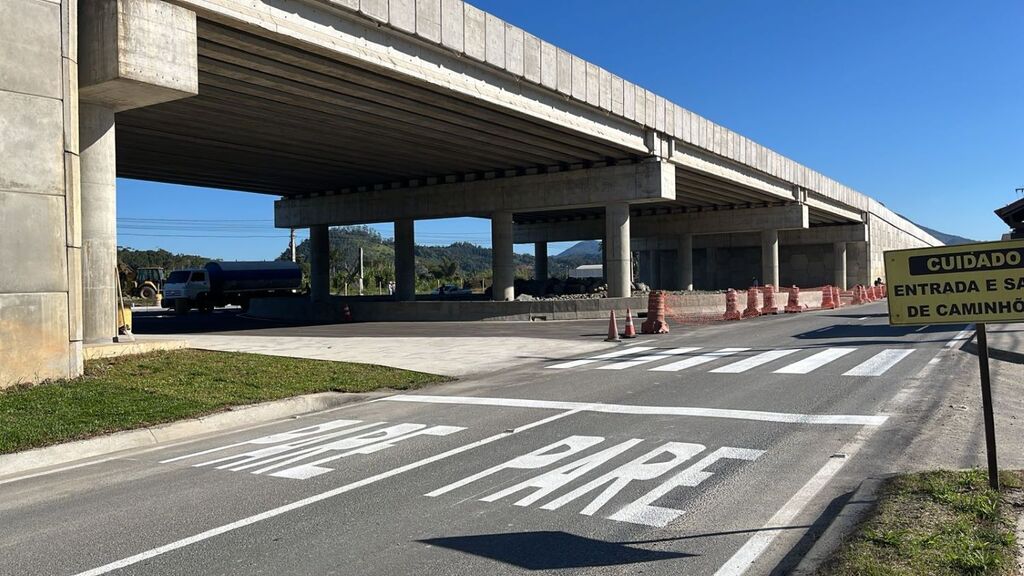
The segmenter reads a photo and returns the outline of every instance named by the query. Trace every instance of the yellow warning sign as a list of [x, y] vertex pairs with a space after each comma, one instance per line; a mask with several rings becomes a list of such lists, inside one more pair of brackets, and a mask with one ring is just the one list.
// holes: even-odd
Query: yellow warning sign
[[1024, 240], [1013, 240], [884, 252], [890, 321], [894, 325], [914, 325], [986, 322], [1024, 322]]

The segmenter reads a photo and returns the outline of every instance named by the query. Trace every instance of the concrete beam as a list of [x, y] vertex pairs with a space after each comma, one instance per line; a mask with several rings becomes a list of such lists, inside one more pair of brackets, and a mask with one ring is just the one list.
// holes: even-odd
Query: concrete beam
[[316, 224], [347, 225], [371, 223], [405, 218], [424, 219], [469, 216], [484, 216], [501, 211], [521, 211], [550, 210], [598, 206], [616, 202], [637, 203], [675, 199], [675, 169], [669, 163], [651, 160], [633, 164], [423, 186], [370, 191], [305, 198], [291, 198], [275, 201], [275, 226], [280, 227], [308, 227]]
[[[809, 227], [807, 206], [794, 204], [787, 206], [725, 210], [657, 215], [633, 215], [631, 224], [633, 237], [652, 237], [685, 234], [715, 234], [758, 231], [766, 229], [789, 230]], [[599, 238], [605, 233], [602, 219], [562, 222], [522, 224], [516, 226], [515, 243], [571, 241]]]
[[793, 229], [780, 231], [780, 240], [784, 245], [803, 244], [828, 244], [842, 242], [867, 242], [869, 238], [867, 225], [863, 224], [848, 224], [850, 225], [822, 226], [797, 230]]
[[160, 0], [92, 0], [81, 4], [79, 15], [79, 97], [82, 102], [108, 106], [117, 112], [198, 95], [196, 16], [193, 12]]

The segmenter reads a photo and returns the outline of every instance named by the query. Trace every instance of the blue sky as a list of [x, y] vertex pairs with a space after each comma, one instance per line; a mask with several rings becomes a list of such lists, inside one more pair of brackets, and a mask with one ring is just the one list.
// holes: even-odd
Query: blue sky
[[[625, 3], [620, 0], [474, 0], [475, 5], [869, 195], [924, 226], [976, 239], [997, 239], [1005, 228], [991, 211], [1017, 198], [1013, 189], [1024, 186], [1024, 69], [1021, 64], [1021, 32], [1024, 28], [1024, 2], [879, 1], [637, 0]], [[120, 180], [118, 200], [120, 244], [140, 248], [158, 247], [228, 259], [275, 258], [287, 244], [287, 232], [272, 229], [272, 197]], [[460, 239], [489, 246], [488, 221], [468, 219], [417, 222], [418, 242], [443, 245]], [[201, 220], [186, 230], [145, 230], [145, 221], [127, 219], [164, 218]], [[203, 221], [221, 219], [245, 221], [204, 227]], [[375, 227], [390, 237], [390, 224]]]

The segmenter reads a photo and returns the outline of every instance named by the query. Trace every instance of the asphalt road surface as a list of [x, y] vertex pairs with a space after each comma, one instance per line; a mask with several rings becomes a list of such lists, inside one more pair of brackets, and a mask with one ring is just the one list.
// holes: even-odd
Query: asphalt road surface
[[889, 328], [883, 303], [858, 308], [721, 324], [659, 337], [643, 337], [586, 358], [551, 356], [483, 377], [224, 434], [116, 455], [71, 469], [0, 480], [0, 574], [426, 574], [514, 574], [556, 570], [568, 574], [783, 574], [792, 569], [813, 538], [864, 477], [891, 469], [916, 431], [909, 405], [927, 411], [929, 398], [961, 370], [946, 351], [964, 327]]

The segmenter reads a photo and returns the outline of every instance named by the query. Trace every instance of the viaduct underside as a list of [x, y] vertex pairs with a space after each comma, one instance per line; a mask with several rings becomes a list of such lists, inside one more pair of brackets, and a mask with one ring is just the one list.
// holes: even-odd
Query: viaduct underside
[[538, 278], [547, 278], [547, 242], [602, 239], [609, 297], [630, 296], [633, 271], [654, 287], [681, 289], [744, 286], [748, 282], [846, 286], [882, 275], [882, 250], [938, 244], [937, 240], [870, 198], [459, 0], [6, 0], [0, 7], [0, 113], [9, 128], [0, 141], [0, 261], [34, 262], [37, 272], [0, 277], [0, 384], [80, 374], [82, 343], [109, 341], [115, 334], [117, 176], [276, 195], [276, 226], [311, 229], [313, 302], [329, 300], [327, 229], [333, 225], [395, 222], [397, 299], [415, 299], [415, 220], [467, 216], [491, 219], [494, 300], [514, 299], [513, 244], [535, 243]]

